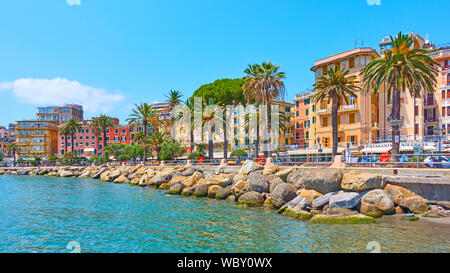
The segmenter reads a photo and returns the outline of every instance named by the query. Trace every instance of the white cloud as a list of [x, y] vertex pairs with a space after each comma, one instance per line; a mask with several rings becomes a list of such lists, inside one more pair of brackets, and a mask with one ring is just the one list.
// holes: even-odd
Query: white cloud
[[124, 96], [118, 91], [110, 94], [107, 90], [83, 85], [76, 81], [71, 81], [63, 78], [45, 79], [27, 79], [21, 79], [11, 82], [0, 82], [0, 90], [10, 90], [17, 99], [21, 102], [36, 105], [53, 105], [57, 106], [69, 103], [81, 104], [87, 112], [95, 113], [111, 111], [114, 103], [124, 101]]
[[66, 0], [66, 3], [70, 6], [75, 6], [73, 5], [80, 6], [81, 4], [81, 0]]

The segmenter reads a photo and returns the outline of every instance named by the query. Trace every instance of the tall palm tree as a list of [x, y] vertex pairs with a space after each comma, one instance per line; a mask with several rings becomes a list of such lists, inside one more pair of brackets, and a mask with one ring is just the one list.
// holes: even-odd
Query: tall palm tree
[[360, 90], [357, 79], [355, 75], [348, 75], [349, 71], [343, 68], [344, 69], [330, 67], [328, 71], [328, 76], [321, 76], [314, 85], [314, 101], [316, 104], [325, 100], [329, 103], [331, 100], [332, 108], [332, 155], [333, 159], [337, 155], [338, 135], [338, 108], [343, 99], [347, 104], [348, 102], [347, 95], [357, 97], [356, 92]]
[[64, 126], [60, 126], [59, 129], [59, 134], [63, 136], [64, 136], [64, 154], [68, 152], [68, 139], [67, 141], [68, 135], [70, 135], [70, 133], [68, 129], [68, 127]]
[[158, 160], [160, 156], [161, 147], [162, 143], [166, 141], [167, 139], [167, 135], [163, 132], [157, 131], [149, 137], [149, 141], [151, 146], [157, 153], [157, 158]]
[[[431, 93], [435, 91], [439, 64], [429, 56], [427, 55], [430, 51], [420, 48], [415, 38], [412, 34], [403, 34], [400, 32], [394, 39], [391, 35], [392, 48], [386, 50], [382, 56], [371, 61], [361, 72], [363, 76], [364, 88], [366, 92], [372, 91], [376, 94], [380, 88], [385, 88], [388, 96], [392, 96], [392, 111], [389, 117], [392, 127], [392, 154], [398, 155], [400, 146], [400, 129], [401, 119], [400, 110], [401, 106], [400, 97], [400, 92], [408, 90], [411, 95], [420, 97], [422, 89], [426, 93]], [[395, 161], [398, 161], [398, 156], [395, 155]]]
[[8, 148], [11, 152], [12, 150], [13, 162], [13, 166], [17, 165], [16, 164], [16, 152], [18, 148], [17, 144], [15, 143], [10, 143], [8, 146]]
[[170, 90], [168, 94], [166, 95], [165, 96], [167, 100], [166, 100], [169, 104], [170, 109], [171, 111], [174, 107], [182, 102], [181, 98], [183, 97], [182, 93], [180, 91], [176, 90]]
[[[143, 131], [143, 138], [144, 140], [147, 136], [148, 132], [148, 126], [149, 124], [156, 125], [159, 121], [158, 115], [156, 111], [150, 104], [145, 103], [141, 103], [140, 105], [135, 104], [135, 107], [127, 120], [126, 120], [130, 126], [130, 127], [134, 127], [143, 126], [144, 130]], [[147, 149], [145, 149], [145, 150], [144, 161], [146, 160], [147, 156]]]
[[270, 118], [270, 105], [273, 99], [284, 95], [285, 89], [283, 80], [286, 78], [285, 72], [279, 71], [280, 67], [269, 62], [267, 63], [263, 62], [262, 64], [256, 64], [250, 65], [243, 71], [246, 73], [245, 80], [243, 87], [244, 94], [248, 100], [253, 99], [262, 104], [266, 107], [265, 139], [264, 140], [265, 149], [264, 154], [266, 158], [270, 155], [269, 146], [270, 126], [269, 122]]
[[107, 144], [106, 133], [107, 129], [114, 127], [114, 124], [111, 118], [103, 114], [101, 114], [99, 118], [94, 118], [91, 123], [90, 126], [93, 130], [98, 132], [102, 132], [103, 136], [103, 151], [105, 151], [106, 146], [107, 148]]
[[[74, 119], [72, 119], [64, 123], [60, 130], [62, 133], [66, 135], [66, 139], [68, 134], [69, 135], [71, 136], [71, 148], [72, 152], [74, 153], [74, 134], [79, 130], [82, 128], [82, 123]], [[67, 138], [65, 142], [67, 144]], [[66, 153], [67, 151], [67, 146], [66, 147]]]
[[[190, 145], [191, 153], [195, 152], [194, 151], [194, 117], [193, 113], [194, 111], [193, 106], [190, 101], [190, 99], [187, 99], [184, 103], [185, 106], [189, 109], [189, 113], [185, 113], [183, 112], [177, 113], [177, 115], [173, 117], [173, 122], [179, 120], [184, 120], [185, 118], [190, 119], [190, 128], [186, 128], [189, 130], [190, 136]], [[185, 115], [189, 115], [187, 117], [183, 116]]]

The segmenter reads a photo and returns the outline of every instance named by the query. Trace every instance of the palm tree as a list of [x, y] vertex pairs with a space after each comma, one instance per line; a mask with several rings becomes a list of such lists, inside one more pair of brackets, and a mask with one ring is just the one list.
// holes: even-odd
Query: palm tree
[[[400, 99], [400, 90], [404, 91], [408, 90], [412, 97], [416, 96], [420, 97], [422, 90], [427, 93], [431, 93], [435, 91], [437, 77], [439, 64], [426, 54], [431, 51], [420, 48], [416, 40], [412, 34], [408, 35], [400, 32], [395, 38], [391, 37], [392, 44], [392, 48], [384, 51], [384, 55], [371, 61], [361, 72], [363, 76], [364, 86], [364, 91], [368, 92], [372, 90], [376, 94], [381, 87], [385, 88], [389, 97], [392, 95], [392, 111], [388, 119], [390, 120], [392, 128], [392, 154], [398, 155], [400, 146], [400, 129], [401, 119], [400, 110], [401, 106]], [[398, 156], [395, 155], [395, 161], [398, 161]]]
[[[139, 105], [135, 104], [135, 109], [133, 109], [131, 114], [130, 114], [128, 119], [126, 120], [130, 126], [131, 127], [143, 126], [144, 130], [143, 131], [143, 138], [144, 140], [147, 136], [148, 132], [148, 125], [151, 124], [155, 126], [155, 125], [159, 124], [159, 119], [157, 113], [153, 108], [152, 106], [146, 103], [142, 103]], [[147, 149], [145, 149], [145, 150], [144, 161], [146, 160], [147, 156]]]
[[59, 134], [64, 136], [64, 141], [65, 139], [64, 144], [65, 144], [64, 147], [64, 154], [68, 152], [67, 149], [68, 151], [68, 144], [67, 146], [68, 142], [67, 139], [69, 134], [71, 133], [68, 131], [68, 127], [62, 126], [60, 126], [59, 129]]
[[149, 142], [151, 146], [157, 153], [157, 159], [159, 159], [160, 152], [162, 143], [166, 141], [167, 140], [167, 136], [164, 132], [156, 131], [153, 135], [149, 137]]
[[94, 132], [102, 132], [103, 136], [103, 152], [107, 146], [106, 133], [107, 129], [114, 127], [114, 124], [111, 118], [103, 114], [101, 114], [99, 118], [94, 118], [91, 123], [90, 126]]
[[[194, 117], [193, 113], [194, 111], [193, 106], [190, 101], [190, 99], [187, 99], [184, 103], [185, 106], [189, 109], [189, 113], [180, 112], [175, 116], [173, 118], [173, 122], [177, 120], [181, 120], [185, 118], [190, 119], [190, 128], [187, 129], [189, 129], [190, 137], [190, 142], [191, 154], [194, 153]], [[184, 115], [190, 115], [186, 117]]]
[[169, 104], [170, 109], [172, 110], [174, 107], [182, 102], [181, 98], [183, 97], [182, 93], [180, 91], [176, 90], [170, 90], [167, 96], [166, 94], [165, 96], [167, 100], [166, 100]]
[[343, 98], [346, 103], [348, 103], [347, 95], [358, 96], [354, 93], [360, 90], [355, 75], [348, 75], [349, 71], [343, 68], [343, 69], [330, 67], [328, 71], [328, 76], [321, 76], [314, 85], [314, 101], [316, 104], [325, 100], [329, 103], [331, 100], [332, 108], [332, 155], [333, 159], [337, 155], [338, 135], [338, 108], [341, 103]]
[[[67, 145], [67, 134], [71, 136], [71, 142], [72, 152], [74, 152], [74, 134], [79, 130], [82, 128], [82, 124], [78, 121], [74, 119], [71, 119], [63, 124], [63, 125], [60, 129], [61, 132], [66, 135], [66, 139], [65, 144]], [[67, 146], [66, 147], [66, 153], [67, 151]]]
[[270, 155], [269, 147], [268, 145], [269, 141], [268, 136], [270, 136], [270, 126], [269, 122], [270, 118], [270, 105], [273, 99], [284, 95], [285, 89], [284, 83], [283, 81], [286, 77], [284, 72], [279, 71], [280, 67], [269, 62], [267, 63], [263, 62], [262, 64], [256, 64], [250, 65], [243, 72], [247, 74], [245, 78], [245, 83], [243, 87], [244, 94], [248, 100], [254, 100], [265, 105], [266, 109], [265, 137], [264, 141], [265, 149], [264, 154], [266, 158]]
[[18, 148], [17, 144], [15, 143], [10, 143], [8, 146], [8, 148], [11, 152], [12, 150], [13, 162], [13, 166], [17, 165], [16, 164], [16, 152]]

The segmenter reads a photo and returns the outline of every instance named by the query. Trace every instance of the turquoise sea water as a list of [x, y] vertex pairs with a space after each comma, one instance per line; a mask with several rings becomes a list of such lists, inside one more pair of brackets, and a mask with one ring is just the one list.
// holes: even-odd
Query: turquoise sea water
[[381, 252], [450, 252], [450, 231], [448, 226], [431, 225], [424, 221], [413, 223], [387, 218], [380, 220], [378, 224], [364, 225], [314, 225], [277, 214], [272, 210], [263, 208], [251, 209], [244, 209], [231, 202], [208, 199], [167, 195], [162, 191], [123, 184], [107, 183], [90, 179], [14, 176], [2, 175], [0, 179], [0, 252], [48, 252], [67, 253], [73, 250], [67, 248], [68, 244], [78, 246], [81, 252], [370, 252], [366, 248], [368, 243], [375, 241], [375, 245], [379, 244]]

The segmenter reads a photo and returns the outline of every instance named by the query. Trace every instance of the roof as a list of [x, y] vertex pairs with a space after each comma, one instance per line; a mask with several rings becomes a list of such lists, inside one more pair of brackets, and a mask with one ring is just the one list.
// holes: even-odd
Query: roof
[[315, 62], [315, 65], [310, 70], [314, 71], [320, 66], [325, 64], [334, 62], [340, 59], [341, 59], [354, 55], [364, 53], [369, 53], [379, 55], [375, 49], [367, 47], [360, 47], [362, 48], [357, 48], [343, 52], [324, 58], [319, 60]]

